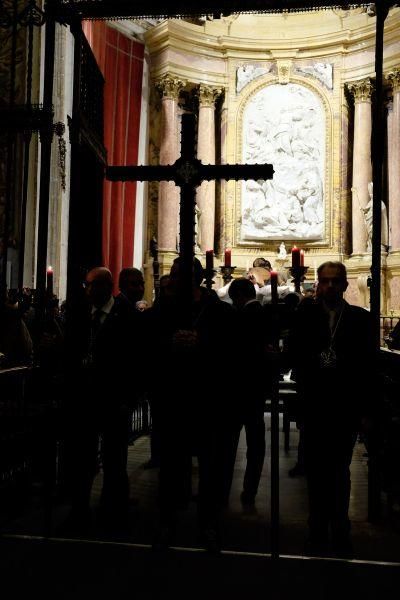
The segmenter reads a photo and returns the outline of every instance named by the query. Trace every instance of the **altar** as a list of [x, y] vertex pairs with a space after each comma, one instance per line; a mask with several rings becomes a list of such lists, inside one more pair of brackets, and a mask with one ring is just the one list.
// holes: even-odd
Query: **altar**
[[[370, 205], [372, 165], [370, 145], [375, 88], [373, 59], [375, 39], [374, 22], [364, 8], [340, 9], [324, 12], [324, 28], [320, 28], [319, 13], [251, 15], [232, 15], [217, 19], [206, 19], [196, 24], [172, 20], [158, 24], [146, 34], [153, 88], [150, 99], [149, 155], [152, 164], [172, 164], [179, 155], [178, 133], [181, 114], [193, 110], [198, 118], [197, 156], [204, 164], [272, 163], [275, 172], [272, 180], [202, 182], [197, 191], [197, 256], [205, 262], [206, 251], [214, 250], [217, 266], [223, 263], [223, 252], [230, 248], [236, 276], [245, 274], [250, 263], [259, 256], [266, 257], [277, 270], [287, 269], [289, 262], [279, 264], [278, 252], [282, 241], [288, 253], [295, 244], [305, 250], [306, 285], [315, 282], [317, 267], [326, 260], [339, 260], [345, 263], [349, 278], [346, 300], [369, 308], [368, 279], [372, 262]], [[384, 92], [388, 97], [385, 119], [386, 148], [384, 159], [387, 178], [383, 186], [382, 209], [388, 219], [383, 231], [381, 313], [400, 309], [400, 213], [395, 207], [400, 204], [400, 183], [397, 166], [400, 162], [400, 141], [396, 124], [400, 121], [400, 66], [396, 61], [396, 36], [390, 34], [399, 26], [400, 8], [390, 10], [385, 23]], [[167, 273], [177, 252], [179, 214], [177, 189], [166, 182], [149, 185], [148, 236], [158, 235], [161, 271]], [[215, 287], [223, 286], [222, 278], [217, 275]], [[151, 286], [151, 271], [149, 266], [146, 277]], [[348, 30], [354, 36], [349, 43]]]

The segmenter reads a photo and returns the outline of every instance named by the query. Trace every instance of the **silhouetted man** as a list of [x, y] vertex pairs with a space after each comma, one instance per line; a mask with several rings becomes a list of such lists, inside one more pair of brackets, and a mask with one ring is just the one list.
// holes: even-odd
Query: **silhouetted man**
[[121, 303], [122, 307], [126, 306], [128, 308], [137, 309], [136, 303], [142, 300], [144, 293], [144, 279], [140, 270], [132, 267], [122, 269], [119, 275], [119, 286], [120, 292], [116, 298], [117, 302]]
[[[231, 436], [230, 442], [226, 448], [232, 453], [228, 458], [225, 474], [225, 502], [227, 502], [232, 479], [236, 455], [241, 429], [245, 426], [247, 449], [247, 460], [241, 496], [242, 505], [254, 505], [263, 467], [265, 452], [265, 427], [264, 418], [265, 388], [251, 385], [247, 388], [243, 386], [232, 387], [230, 392], [231, 404], [231, 410], [229, 416], [231, 428], [230, 432]], [[256, 299], [256, 293], [253, 283], [246, 278], [234, 279], [229, 289], [229, 294], [232, 300], [235, 311], [233, 323], [233, 338], [232, 359], [235, 365], [234, 372], [240, 372], [244, 381], [257, 378], [262, 374], [267, 377], [266, 372], [265, 352], [266, 346], [266, 331], [265, 312], [261, 305]]]
[[370, 313], [362, 308], [348, 304], [342, 297], [348, 285], [345, 266], [339, 262], [325, 262], [319, 267], [317, 295], [315, 303], [301, 303], [297, 311], [290, 342], [290, 350], [296, 373], [296, 383], [303, 410], [305, 464], [309, 498], [310, 551], [320, 553], [328, 549], [330, 526], [334, 551], [339, 555], [351, 554], [350, 523], [348, 516], [350, 493], [350, 466], [354, 444], [363, 419], [371, 415], [375, 392], [373, 327]]
[[100, 505], [100, 516], [103, 525], [111, 530], [119, 530], [126, 526], [129, 492], [128, 479], [126, 470], [130, 412], [139, 392], [139, 376], [135, 379], [127, 392], [126, 380], [132, 381], [132, 369], [141, 372], [138, 362], [141, 343], [135, 320], [117, 303], [112, 295], [113, 282], [111, 273], [107, 268], [99, 267], [90, 271], [86, 278], [87, 305], [67, 317], [67, 382], [71, 385], [66, 405], [70, 429], [67, 433], [67, 453], [69, 457], [72, 511], [70, 520], [72, 528], [87, 530], [90, 525], [90, 500], [91, 488], [96, 471], [100, 434], [102, 439], [102, 464], [104, 477]]

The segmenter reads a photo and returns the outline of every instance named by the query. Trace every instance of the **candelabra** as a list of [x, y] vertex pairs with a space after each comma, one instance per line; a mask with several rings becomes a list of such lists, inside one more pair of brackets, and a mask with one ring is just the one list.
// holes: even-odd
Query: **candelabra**
[[292, 266], [289, 270], [292, 277], [292, 281], [294, 284], [296, 293], [300, 293], [300, 290], [301, 282], [304, 281], [306, 273], [307, 273], [308, 267], [298, 265], [300, 266]]
[[204, 277], [206, 284], [206, 290], [211, 291], [213, 286], [215, 282], [213, 278], [217, 271], [212, 268], [208, 268], [204, 269]]
[[232, 274], [236, 268], [235, 266], [230, 266], [222, 265], [221, 264], [220, 269], [225, 286], [226, 285], [233, 279]]

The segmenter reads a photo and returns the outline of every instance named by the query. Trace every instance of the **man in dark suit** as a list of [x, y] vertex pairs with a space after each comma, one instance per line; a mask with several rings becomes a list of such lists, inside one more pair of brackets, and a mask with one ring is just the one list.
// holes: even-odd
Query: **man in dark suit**
[[350, 525], [348, 514], [350, 495], [350, 465], [357, 434], [365, 420], [371, 417], [373, 405], [376, 400], [375, 391], [373, 326], [369, 312], [362, 308], [348, 304], [343, 297], [348, 285], [345, 266], [339, 262], [326, 262], [319, 267], [316, 302], [299, 304], [290, 340], [290, 352], [296, 375], [297, 390], [302, 406], [302, 415], [304, 426], [304, 441], [305, 463], [309, 497], [309, 551], [321, 553], [329, 550], [329, 526], [331, 530], [333, 549], [338, 556], [351, 554]]
[[[200, 261], [196, 257], [193, 262], [192, 285], [193, 301], [187, 305], [180, 293], [182, 282], [182, 263], [180, 257], [174, 261], [163, 300], [153, 310], [149, 310], [147, 315], [153, 323], [149, 324], [154, 357], [158, 366], [158, 377], [152, 379], [150, 392], [159, 409], [160, 462], [159, 483], [160, 527], [154, 541], [154, 550], [166, 549], [172, 543], [175, 533], [178, 511], [186, 507], [192, 496], [192, 456], [197, 456], [199, 472], [197, 505], [200, 541], [209, 552], [219, 551], [219, 525], [220, 491], [222, 475], [221, 446], [221, 431], [225, 424], [228, 407], [226, 395], [219, 393], [220, 371], [214, 367], [213, 361], [218, 355], [220, 340], [224, 338], [230, 349], [231, 307], [219, 300], [215, 293], [201, 286], [204, 275]], [[226, 372], [227, 357], [227, 352], [219, 358], [221, 372]]]
[[70, 520], [73, 528], [88, 528], [90, 524], [90, 497], [93, 480], [96, 473], [100, 434], [102, 442], [103, 485], [100, 504], [100, 516], [103, 524], [111, 530], [123, 528], [127, 515], [129, 488], [126, 468], [129, 430], [129, 417], [132, 405], [139, 394], [138, 379], [127, 393], [125, 384], [128, 372], [131, 379], [132, 367], [141, 371], [137, 363], [141, 344], [140, 329], [133, 315], [122, 308], [112, 295], [113, 282], [111, 272], [103, 266], [90, 271], [86, 278], [86, 303], [75, 311], [71, 310], [66, 323], [66, 361], [69, 389], [66, 405], [69, 426], [66, 445], [69, 458], [71, 498], [72, 508]]
[[[265, 387], [250, 385], [247, 393], [243, 394], [242, 388], [231, 394], [233, 400], [230, 415], [230, 440], [226, 447], [228, 452], [225, 481], [225, 500], [227, 503], [232, 480], [234, 467], [241, 428], [245, 426], [247, 449], [247, 460], [241, 499], [243, 505], [254, 505], [263, 467], [265, 452], [265, 426], [264, 419]], [[229, 289], [229, 293], [235, 309], [234, 328], [234, 334], [232, 358], [236, 365], [232, 372], [241, 373], [244, 380], [250, 380], [254, 374], [255, 379], [266, 377], [266, 369], [265, 354], [267, 339], [265, 312], [260, 304], [256, 299], [256, 293], [253, 283], [247, 278], [234, 279]]]
[[139, 269], [132, 267], [129, 267], [122, 269], [119, 275], [119, 288], [120, 292], [116, 297], [116, 301], [129, 310], [137, 310], [136, 303], [142, 300], [144, 293], [144, 280], [143, 275]]

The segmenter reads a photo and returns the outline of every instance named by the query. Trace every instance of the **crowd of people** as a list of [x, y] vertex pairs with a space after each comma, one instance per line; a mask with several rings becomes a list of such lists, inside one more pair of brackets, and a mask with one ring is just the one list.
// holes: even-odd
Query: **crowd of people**
[[[49, 302], [44, 329], [35, 331], [36, 319], [29, 320], [29, 310], [24, 311], [25, 319], [15, 310], [14, 327], [20, 337], [18, 360], [28, 359], [34, 347], [48, 367], [62, 370], [62, 435], [66, 487], [71, 510], [64, 527], [66, 532], [90, 533], [93, 523], [90, 496], [98, 465], [99, 442], [101, 438], [103, 485], [96, 521], [109, 533], [122, 532], [127, 528], [129, 497], [127, 461], [132, 410], [143, 397], [149, 401], [152, 415], [151, 457], [147, 466], [159, 467], [159, 494], [160, 521], [153, 547], [162, 550], [173, 544], [178, 514], [192, 499], [192, 459], [197, 456], [199, 478], [197, 500], [200, 540], [209, 551], [218, 551], [221, 545], [220, 514], [229, 502], [240, 431], [245, 428], [248, 455], [240, 500], [245, 507], [255, 505], [266, 452], [264, 415], [265, 401], [272, 389], [267, 383], [258, 384], [250, 375], [262, 374], [261, 382], [271, 382], [280, 376], [279, 369], [291, 369], [296, 382], [305, 471], [309, 496], [309, 546], [311, 552], [335, 551], [338, 555], [351, 554], [349, 517], [350, 479], [349, 469], [356, 437], [361, 428], [370, 428], [375, 415], [377, 395], [374, 389], [375, 350], [370, 312], [347, 303], [343, 297], [347, 284], [346, 268], [340, 262], [326, 262], [319, 267], [315, 298], [306, 298], [289, 290], [276, 305], [265, 300], [271, 264], [264, 259], [257, 259], [246, 277], [236, 278], [219, 294], [202, 286], [204, 275], [200, 262], [194, 258], [191, 307], [181, 305], [182, 262], [176, 258], [169, 274], [161, 277], [158, 296], [150, 308], [143, 302], [144, 282], [140, 269], [124, 268], [119, 275], [119, 295], [113, 296], [113, 276], [106, 267], [98, 267], [87, 273], [83, 293], [58, 312]], [[222, 389], [223, 373], [241, 375], [240, 381]], [[2, 333], [0, 351], [15, 352], [12, 346], [6, 346]], [[157, 376], [149, 372], [149, 356], [157, 367]], [[368, 373], [368, 378], [353, 378], [354, 371]]]

